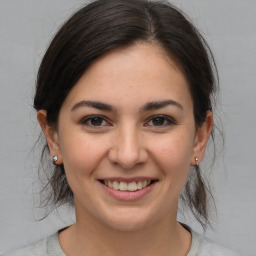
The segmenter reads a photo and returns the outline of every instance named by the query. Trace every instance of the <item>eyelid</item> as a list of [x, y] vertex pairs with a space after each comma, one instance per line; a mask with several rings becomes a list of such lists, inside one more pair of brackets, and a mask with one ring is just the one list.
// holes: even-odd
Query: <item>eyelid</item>
[[[83, 118], [81, 120], [79, 123], [88, 127], [90, 127], [94, 129], [99, 129], [103, 127], [112, 126], [111, 122], [105, 116], [99, 115], [95, 114], [97, 115], [90, 115]], [[154, 115], [147, 119], [146, 123], [143, 125], [146, 126], [160, 128], [162, 128], [170, 126], [177, 124], [175, 120], [171, 117], [166, 115], [160, 114], [156, 114], [158, 115]], [[107, 123], [108, 124], [96, 126], [98, 125], [96, 125], [88, 124], [86, 123], [94, 118], [98, 118], [102, 119], [102, 121]], [[152, 121], [153, 121], [154, 118], [159, 118], [159, 117], [164, 119], [164, 122], [168, 121], [167, 122], [167, 124], [159, 125], [149, 125], [148, 123]]]
[[[164, 115], [160, 114], [152, 116], [151, 117], [147, 119], [145, 127], [146, 126], [150, 126], [158, 128], [161, 128], [174, 125], [178, 123], [175, 120], [169, 116]], [[168, 124], [166, 125], [158, 125], [160, 126], [154, 125], [147, 125], [147, 123], [148, 123], [154, 119], [154, 118], [158, 118], [156, 117], [160, 117], [162, 118], [166, 121], [168, 121]]]
[[[81, 121], [79, 123], [83, 125], [87, 125], [86, 126], [98, 129], [102, 127], [111, 126], [111, 124], [105, 116], [99, 115], [91, 115], [87, 116], [81, 119]], [[108, 123], [108, 125], [98, 125], [100, 126], [86, 124], [86, 122], [87, 122], [93, 119], [94, 118], [98, 118], [102, 119], [103, 123], [104, 121]]]

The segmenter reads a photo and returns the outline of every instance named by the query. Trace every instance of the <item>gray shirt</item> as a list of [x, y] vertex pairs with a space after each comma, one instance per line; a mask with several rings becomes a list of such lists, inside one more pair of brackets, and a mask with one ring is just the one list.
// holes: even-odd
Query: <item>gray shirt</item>
[[[66, 256], [61, 247], [58, 238], [58, 232], [55, 233], [47, 238], [43, 239], [36, 243], [27, 247], [18, 250], [10, 253], [5, 253], [1, 256]], [[190, 250], [187, 256], [242, 256], [222, 246], [218, 245], [203, 237], [197, 233], [191, 230], [192, 237], [192, 241]]]

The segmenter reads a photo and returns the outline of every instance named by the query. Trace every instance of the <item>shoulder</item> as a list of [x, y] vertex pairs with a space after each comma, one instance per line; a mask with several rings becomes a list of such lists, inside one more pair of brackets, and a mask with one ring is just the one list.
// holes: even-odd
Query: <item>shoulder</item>
[[242, 256], [238, 254], [238, 253], [231, 250], [221, 245], [216, 244], [209, 240], [205, 238], [206, 239], [202, 239], [199, 249], [198, 256], [208, 255], [211, 256], [216, 256], [214, 255], [223, 256]]
[[204, 255], [211, 256], [241, 256], [241, 255], [221, 245], [217, 244], [210, 240], [192, 231], [194, 243], [197, 251], [197, 256], [206, 256]]
[[35, 243], [30, 245], [8, 253], [1, 254], [0, 256], [49, 256], [57, 255], [60, 256], [65, 256], [62, 251], [59, 244], [58, 239], [58, 233], [56, 233], [52, 235]]
[[45, 239], [38, 241], [39, 242], [33, 244], [19, 249], [8, 253], [1, 254], [1, 256], [33, 256], [39, 256], [48, 255], [46, 254], [47, 250], [47, 239]]

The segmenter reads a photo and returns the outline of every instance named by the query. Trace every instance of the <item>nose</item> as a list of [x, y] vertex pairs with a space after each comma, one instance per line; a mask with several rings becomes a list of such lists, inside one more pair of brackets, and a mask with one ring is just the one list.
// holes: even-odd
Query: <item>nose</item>
[[117, 131], [113, 139], [111, 148], [108, 155], [110, 161], [115, 164], [119, 164], [122, 168], [126, 169], [130, 169], [139, 164], [145, 163], [148, 158], [148, 154], [146, 149], [143, 145], [144, 140], [140, 134], [135, 127], [128, 126], [130, 127], [121, 128]]

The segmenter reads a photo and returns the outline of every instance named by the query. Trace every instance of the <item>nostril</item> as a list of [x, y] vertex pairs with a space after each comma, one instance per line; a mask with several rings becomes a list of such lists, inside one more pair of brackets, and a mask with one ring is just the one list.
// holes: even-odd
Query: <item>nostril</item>
[[123, 143], [119, 145], [116, 145], [111, 148], [108, 153], [108, 158], [113, 164], [122, 166], [125, 169], [130, 169], [134, 167], [136, 165], [145, 163], [147, 161], [148, 157], [146, 150], [138, 145], [134, 145], [137, 143], [132, 144], [127, 142], [128, 143]]

